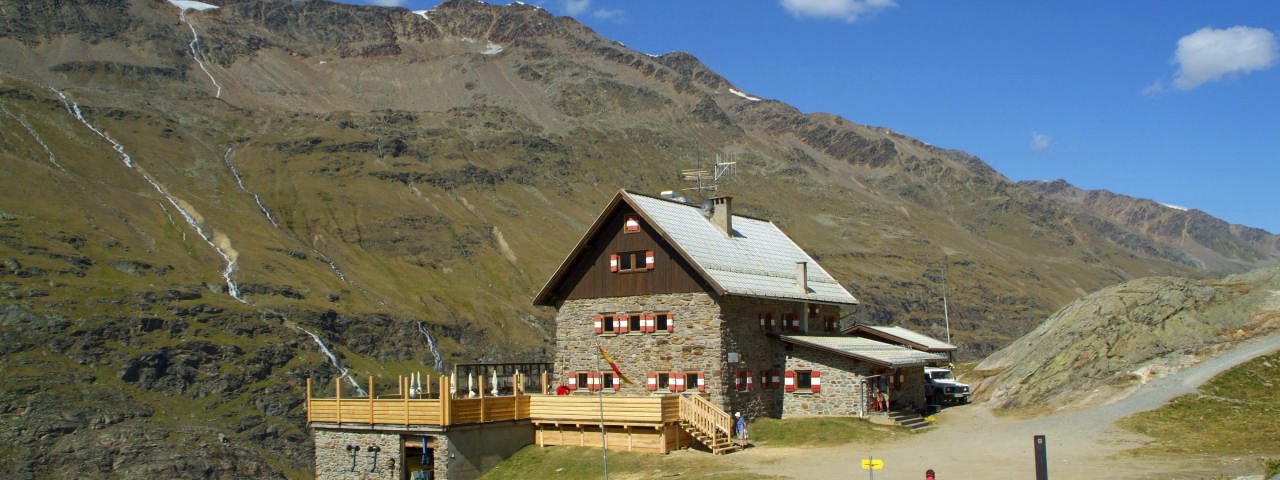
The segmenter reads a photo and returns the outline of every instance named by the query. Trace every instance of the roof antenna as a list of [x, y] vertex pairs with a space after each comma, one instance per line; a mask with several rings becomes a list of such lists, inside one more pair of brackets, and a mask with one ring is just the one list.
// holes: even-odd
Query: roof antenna
[[682, 191], [692, 191], [700, 197], [706, 197], [702, 192], [712, 191], [717, 193], [720, 180], [735, 172], [736, 172], [736, 154], [717, 154], [715, 162], [711, 171], [704, 169], [689, 169], [681, 170], [681, 178], [685, 181], [693, 183], [692, 187], [682, 189]]

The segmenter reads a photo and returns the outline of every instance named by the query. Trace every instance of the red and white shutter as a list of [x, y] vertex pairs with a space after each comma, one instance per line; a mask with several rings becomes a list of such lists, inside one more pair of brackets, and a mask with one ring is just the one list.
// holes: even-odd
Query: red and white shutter
[[643, 320], [645, 325], [645, 332], [651, 333], [656, 331], [656, 314], [651, 313], [645, 315], [645, 319]]
[[625, 231], [630, 232], [635, 232], [639, 231], [640, 226], [637, 217], [633, 215], [628, 215], [625, 220], [624, 227], [625, 225]]
[[616, 391], [620, 390], [622, 383], [621, 377], [616, 374], [612, 376], [612, 383], [611, 387]]
[[785, 392], [789, 393], [794, 392], [796, 387], [795, 382], [795, 372], [789, 370], [785, 372], [784, 385]]
[[781, 372], [777, 370], [773, 370], [771, 373], [771, 384], [772, 388], [779, 388], [782, 384]]
[[610, 272], [617, 272], [619, 269], [619, 260], [617, 254], [610, 254]]
[[646, 251], [645, 255], [646, 267], [645, 265], [646, 270], [653, 270], [655, 262], [654, 252], [650, 250], [651, 251]]
[[595, 334], [600, 334], [603, 330], [603, 318], [600, 314], [593, 317], [594, 325], [593, 330]]
[[790, 314], [791, 332], [800, 332], [801, 328], [800, 321], [797, 315], [793, 314]]
[[647, 372], [647, 376], [646, 389], [649, 391], [657, 391], [657, 376], [656, 372]]
[[685, 390], [685, 381], [683, 375], [675, 375], [671, 380], [672, 390], [676, 392], [680, 392]]
[[615, 330], [619, 333], [629, 333], [629, 316], [621, 312], [616, 316]]
[[705, 381], [704, 374], [700, 371], [697, 375], [697, 390], [700, 392], [705, 392]]
[[745, 390], [749, 392], [753, 390], [753, 378], [754, 376], [752, 372], [748, 371], [747, 372], [743, 372], [744, 376], [745, 384]]
[[567, 388], [570, 390], [575, 390], [578, 388], [577, 381], [577, 375], [572, 372], [566, 372], [568, 382], [567, 383]]
[[667, 320], [666, 331], [670, 333], [674, 331], [674, 313], [667, 313]]
[[741, 390], [742, 386], [742, 372], [736, 372], [734, 378], [733, 391], [737, 391]]
[[594, 372], [589, 372], [587, 375], [587, 390], [592, 391], [598, 390], [599, 384], [599, 378], [597, 377], [598, 373]]
[[814, 369], [811, 373], [811, 386], [812, 392], [817, 393], [821, 392], [821, 387], [820, 372]]
[[776, 330], [777, 326], [776, 321], [772, 313], [767, 313], [766, 316], [768, 323], [768, 329], [772, 331], [772, 330]]

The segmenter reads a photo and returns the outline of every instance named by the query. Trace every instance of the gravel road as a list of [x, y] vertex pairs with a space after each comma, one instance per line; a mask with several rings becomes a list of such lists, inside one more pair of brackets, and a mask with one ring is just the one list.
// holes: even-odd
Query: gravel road
[[860, 459], [870, 456], [884, 460], [884, 469], [875, 472], [875, 480], [922, 479], [927, 468], [935, 470], [938, 479], [995, 479], [1034, 478], [1033, 436], [1045, 434], [1050, 479], [1076, 479], [1214, 478], [1220, 475], [1256, 475], [1261, 473], [1256, 458], [1135, 457], [1117, 454], [1140, 445], [1145, 438], [1114, 427], [1113, 422], [1134, 413], [1156, 408], [1173, 398], [1191, 392], [1218, 373], [1256, 357], [1280, 350], [1280, 332], [1243, 343], [1190, 367], [1142, 385], [1124, 397], [1106, 404], [1031, 418], [995, 415], [982, 403], [949, 408], [938, 415], [939, 425], [934, 430], [879, 445], [852, 444], [835, 447], [799, 449], [755, 448], [733, 455], [736, 464], [751, 472], [807, 479], [869, 479], [868, 472], [860, 469]]

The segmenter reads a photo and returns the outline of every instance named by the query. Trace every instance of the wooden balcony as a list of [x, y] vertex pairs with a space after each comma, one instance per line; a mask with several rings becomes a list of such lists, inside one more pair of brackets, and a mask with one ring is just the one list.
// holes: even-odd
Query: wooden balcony
[[[420, 399], [404, 393], [409, 391], [405, 379], [400, 379], [400, 386], [394, 393], [378, 396], [371, 378], [366, 397], [344, 398], [341, 383], [336, 383], [333, 398], [313, 398], [311, 380], [307, 382], [306, 409], [308, 423], [355, 424], [364, 426], [435, 427], [505, 421], [529, 420], [536, 424], [569, 425], [589, 424], [598, 426], [603, 416], [604, 423], [613, 426], [643, 426], [654, 427], [679, 421], [680, 405], [678, 395], [636, 397], [610, 395], [566, 395], [530, 394], [515, 388], [511, 395], [485, 395], [486, 379], [480, 376], [478, 396], [458, 399], [453, 395], [439, 393], [450, 391], [448, 378], [440, 377], [435, 393], [429, 391]], [[512, 384], [522, 384], [521, 379], [513, 379]]]

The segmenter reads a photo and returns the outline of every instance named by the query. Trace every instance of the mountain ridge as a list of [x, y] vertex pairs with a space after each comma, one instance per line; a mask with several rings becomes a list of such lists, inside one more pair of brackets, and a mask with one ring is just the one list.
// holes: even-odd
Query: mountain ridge
[[[533, 7], [447, 1], [423, 16], [398, 8], [278, 0], [214, 1], [221, 8], [185, 13], [163, 0], [0, 1], [11, 17], [0, 19], [0, 157], [9, 172], [0, 209], [0, 299], [7, 312], [0, 365], [10, 383], [0, 390], [7, 411], [29, 414], [0, 421], [0, 439], [34, 448], [0, 454], [0, 472], [13, 479], [71, 475], [82, 464], [99, 476], [306, 477], [311, 462], [300, 399], [308, 377], [322, 390], [352, 376], [394, 385], [395, 375], [463, 362], [548, 359], [554, 313], [532, 307], [531, 298], [617, 188], [654, 192], [684, 187], [680, 170], [705, 167], [717, 153], [738, 159], [738, 171], [720, 186], [741, 213], [774, 221], [865, 304], [844, 320], [894, 323], [943, 337], [941, 283], [946, 276], [953, 337], [965, 358], [980, 357], [1031, 329], [1055, 308], [1091, 291], [1138, 276], [1211, 274], [1168, 257], [1160, 245], [1092, 215], [1083, 215], [1022, 189], [975, 157], [824, 113], [806, 114], [778, 100], [749, 100], [729, 91], [733, 84], [685, 52], [649, 56], [600, 37], [578, 22]], [[136, 414], [97, 417], [99, 401], [59, 403], [80, 394], [136, 405]], [[213, 453], [198, 456], [170, 445], [199, 445]], [[93, 438], [93, 452], [68, 449]]]

